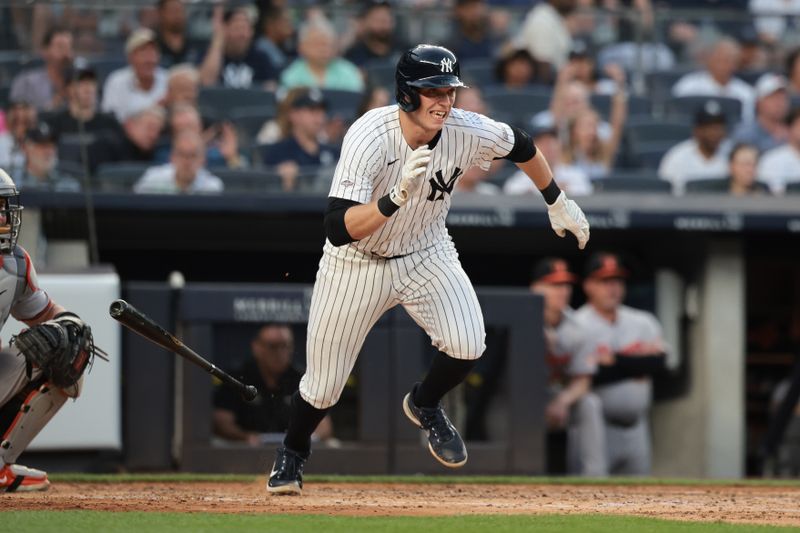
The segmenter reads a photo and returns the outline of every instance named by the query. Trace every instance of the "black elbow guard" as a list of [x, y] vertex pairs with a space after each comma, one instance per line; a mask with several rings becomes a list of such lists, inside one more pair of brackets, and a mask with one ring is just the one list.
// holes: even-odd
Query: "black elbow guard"
[[514, 134], [514, 146], [506, 157], [504, 158], [516, 163], [522, 163], [528, 161], [534, 157], [536, 153], [536, 148], [529, 134], [523, 130], [514, 126], [509, 126]]
[[347, 231], [344, 219], [347, 209], [355, 205], [359, 205], [358, 202], [337, 198], [330, 197], [324, 218], [324, 228], [327, 239], [335, 246], [341, 246], [355, 241]]

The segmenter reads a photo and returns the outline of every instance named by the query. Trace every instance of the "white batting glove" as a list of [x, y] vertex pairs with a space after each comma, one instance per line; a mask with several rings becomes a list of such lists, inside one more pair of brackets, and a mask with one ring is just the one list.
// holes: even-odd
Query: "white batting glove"
[[547, 206], [551, 227], [559, 237], [564, 237], [567, 230], [576, 236], [579, 248], [583, 250], [590, 237], [589, 224], [581, 208], [573, 201], [567, 198], [563, 190], [553, 204]]
[[392, 202], [399, 206], [403, 206], [409, 199], [419, 188], [427, 171], [427, 166], [430, 161], [430, 157], [431, 151], [426, 144], [415, 149], [409, 158], [405, 163], [402, 169], [400, 182], [391, 189], [390, 194], [390, 198]]

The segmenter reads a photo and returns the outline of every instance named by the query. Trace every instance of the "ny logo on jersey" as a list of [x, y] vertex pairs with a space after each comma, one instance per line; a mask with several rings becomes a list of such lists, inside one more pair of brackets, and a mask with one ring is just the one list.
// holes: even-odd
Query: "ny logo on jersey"
[[446, 72], [451, 73], [453, 72], [453, 60], [449, 58], [442, 58], [440, 64], [441, 72], [444, 73]]
[[[449, 180], [445, 182], [441, 169], [435, 173], [435, 179], [431, 178], [429, 182], [432, 188], [431, 192], [427, 198], [428, 201], [434, 201], [443, 200], [446, 194], [452, 194], [453, 187], [457, 178], [463, 171], [456, 166]], [[437, 192], [440, 195], [437, 197]]]

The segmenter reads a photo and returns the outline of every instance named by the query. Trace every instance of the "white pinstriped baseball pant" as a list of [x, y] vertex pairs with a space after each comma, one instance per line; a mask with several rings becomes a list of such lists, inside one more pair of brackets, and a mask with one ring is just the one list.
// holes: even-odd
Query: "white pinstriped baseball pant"
[[307, 342], [307, 367], [299, 388], [302, 397], [315, 408], [322, 409], [334, 405], [338, 400], [368, 333], [383, 313], [398, 304], [402, 305], [417, 324], [425, 330], [436, 348], [454, 358], [469, 360], [479, 358], [485, 349], [485, 327], [476, 294], [458, 259], [458, 255], [451, 241], [444, 241], [425, 249], [405, 256], [389, 259], [368, 255], [352, 247], [332, 251], [332, 245], [326, 243], [314, 287], [309, 316]]

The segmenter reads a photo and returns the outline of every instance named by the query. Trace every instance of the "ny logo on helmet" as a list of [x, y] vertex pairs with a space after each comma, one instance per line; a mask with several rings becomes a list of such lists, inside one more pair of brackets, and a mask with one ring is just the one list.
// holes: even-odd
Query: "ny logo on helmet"
[[449, 58], [442, 58], [440, 64], [442, 74], [443, 73], [447, 72], [452, 73], [453, 71], [453, 60]]

